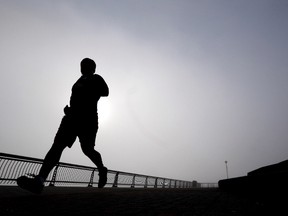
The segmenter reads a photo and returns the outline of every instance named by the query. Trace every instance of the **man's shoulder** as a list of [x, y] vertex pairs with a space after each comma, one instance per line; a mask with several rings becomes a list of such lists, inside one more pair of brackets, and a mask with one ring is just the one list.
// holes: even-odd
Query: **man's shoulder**
[[101, 78], [103, 77], [98, 74], [93, 74], [92, 79], [96, 81], [101, 81], [105, 79]]

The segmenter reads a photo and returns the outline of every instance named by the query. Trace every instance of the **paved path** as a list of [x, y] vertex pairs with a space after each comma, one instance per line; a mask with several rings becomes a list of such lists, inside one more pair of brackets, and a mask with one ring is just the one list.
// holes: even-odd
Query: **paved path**
[[62, 215], [79, 215], [83, 216], [88, 215], [141, 215], [145, 216], [160, 215], [166, 216], [183, 215], [220, 215], [224, 216], [245, 215], [263, 215], [268, 212], [263, 204], [252, 201], [226, 193], [222, 192], [217, 189], [149, 189], [138, 188], [136, 189], [120, 188], [106, 188], [102, 189], [92, 188], [76, 188], [54, 187], [46, 187], [44, 191], [41, 195], [35, 195], [25, 191], [17, 187], [8, 187], [0, 186], [0, 216], [27, 215], [35, 215], [40, 216], [47, 215], [51, 216]]

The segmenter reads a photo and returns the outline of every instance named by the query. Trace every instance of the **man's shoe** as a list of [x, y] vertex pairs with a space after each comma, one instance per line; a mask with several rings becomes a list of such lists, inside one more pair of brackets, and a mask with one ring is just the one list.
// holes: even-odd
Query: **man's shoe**
[[44, 185], [39, 178], [35, 177], [36, 178], [29, 178], [25, 176], [22, 176], [18, 178], [17, 181], [18, 186], [24, 189], [36, 194], [40, 194], [43, 191]]
[[99, 169], [99, 173], [98, 176], [99, 174], [98, 188], [102, 188], [106, 185], [107, 181], [107, 177], [108, 169], [106, 167], [102, 167], [104, 168]]

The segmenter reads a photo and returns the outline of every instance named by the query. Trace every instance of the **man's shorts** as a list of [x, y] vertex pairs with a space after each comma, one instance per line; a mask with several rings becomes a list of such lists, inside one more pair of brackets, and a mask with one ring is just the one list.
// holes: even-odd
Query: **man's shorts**
[[68, 146], [70, 149], [78, 136], [81, 145], [89, 145], [95, 146], [95, 142], [96, 136], [98, 129], [98, 123], [97, 118], [87, 118], [89, 117], [83, 118], [77, 118], [70, 116], [65, 115], [62, 119], [61, 123], [59, 127], [54, 140], [54, 144]]

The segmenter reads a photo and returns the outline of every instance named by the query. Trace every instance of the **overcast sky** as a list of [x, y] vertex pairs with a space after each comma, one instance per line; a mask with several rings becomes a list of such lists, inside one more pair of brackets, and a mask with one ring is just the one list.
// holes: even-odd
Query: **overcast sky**
[[[0, 101], [0, 152], [43, 158], [51, 146], [63, 114], [63, 108], [69, 101], [72, 85], [80, 77], [79, 62], [86, 57], [94, 59], [97, 64], [97, 71], [106, 81], [110, 88], [110, 96], [99, 100], [100, 127], [95, 148], [101, 152], [105, 165], [110, 169], [184, 180], [196, 180], [200, 182], [215, 182], [226, 177], [225, 160], [228, 161], [229, 177], [241, 176], [254, 169], [288, 159], [288, 27], [288, 0], [160, 0], [92, 0], [47, 1], [31, 0], [0, 0]], [[93, 164], [84, 156], [77, 141], [71, 149], [66, 149], [60, 161], [92, 166]]]

